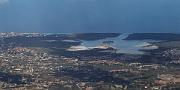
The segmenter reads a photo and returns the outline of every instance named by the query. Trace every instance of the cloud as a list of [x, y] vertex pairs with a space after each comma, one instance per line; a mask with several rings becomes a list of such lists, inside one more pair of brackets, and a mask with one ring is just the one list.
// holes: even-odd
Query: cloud
[[5, 4], [9, 2], [9, 0], [0, 0], [0, 5], [1, 5]]

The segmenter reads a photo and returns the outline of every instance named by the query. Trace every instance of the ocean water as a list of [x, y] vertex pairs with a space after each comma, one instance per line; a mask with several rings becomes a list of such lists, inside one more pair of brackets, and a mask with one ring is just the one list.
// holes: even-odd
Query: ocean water
[[72, 33], [105, 32], [146, 32], [180, 32], [180, 10], [179, 12], [180, 6], [180, 0], [0, 0], [0, 31], [3, 32], [53, 32]]

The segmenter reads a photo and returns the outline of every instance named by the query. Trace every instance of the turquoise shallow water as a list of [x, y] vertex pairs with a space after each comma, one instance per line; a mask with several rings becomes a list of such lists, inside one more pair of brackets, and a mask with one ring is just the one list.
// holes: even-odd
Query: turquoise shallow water
[[130, 34], [123, 34], [119, 36], [114, 38], [108, 38], [100, 40], [90, 41], [83, 41], [82, 45], [86, 47], [96, 47], [100, 45], [102, 45], [103, 41], [113, 41], [115, 42], [109, 45], [116, 48], [118, 53], [123, 53], [138, 54], [142, 54], [145, 52], [139, 50], [142, 49], [155, 49], [159, 48], [155, 46], [151, 47], [143, 47], [149, 45], [149, 43], [147, 43], [152, 41], [147, 40], [142, 40], [144, 41], [140, 40], [122, 40], [125, 38]]

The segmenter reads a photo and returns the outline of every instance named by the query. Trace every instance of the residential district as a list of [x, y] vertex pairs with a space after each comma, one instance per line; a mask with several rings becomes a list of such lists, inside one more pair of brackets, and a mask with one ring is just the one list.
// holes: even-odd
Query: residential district
[[61, 35], [54, 35], [34, 33], [11, 33], [1, 33], [0, 68], [0, 90], [179, 90], [180, 88], [180, 48], [168, 48], [162, 47], [162, 49], [158, 41], [159, 49], [146, 51], [143, 55], [122, 54], [111, 52], [113, 48], [106, 48], [100, 49], [96, 48], [91, 50], [73, 51], [67, 51], [68, 47], [62, 45], [74, 45], [74, 42], [62, 42], [62, 39], [57, 43], [48, 40], [63, 38], [68, 38], [71, 36]]

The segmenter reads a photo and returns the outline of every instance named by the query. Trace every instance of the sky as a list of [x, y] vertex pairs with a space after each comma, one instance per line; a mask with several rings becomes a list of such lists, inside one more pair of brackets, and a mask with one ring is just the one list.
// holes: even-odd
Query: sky
[[66, 33], [99, 32], [118, 32], [122, 33], [141, 32], [180, 32], [180, 0], [0, 0], [0, 32], [53, 32]]

